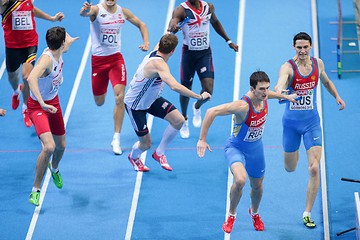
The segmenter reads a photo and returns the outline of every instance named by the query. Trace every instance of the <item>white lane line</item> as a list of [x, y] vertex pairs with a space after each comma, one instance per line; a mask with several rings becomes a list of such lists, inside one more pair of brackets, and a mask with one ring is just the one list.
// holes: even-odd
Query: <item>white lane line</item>
[[[238, 21], [237, 38], [238, 51], [236, 54], [235, 67], [234, 82], [234, 86], [233, 99], [234, 101], [239, 99], [240, 88], [240, 84], [242, 59], [243, 37], [244, 30], [245, 14], [246, 0], [240, 0], [239, 5]], [[233, 177], [231, 172], [229, 168], [228, 172], [227, 193], [226, 209], [225, 216], [225, 221], [229, 210], [230, 204], [230, 192], [233, 181]], [[224, 240], [230, 240], [230, 234], [224, 233]], [[233, 120], [231, 123], [231, 127], [230, 132], [232, 131], [233, 127]]]
[[[141, 172], [137, 172], [137, 175], [135, 184], [133, 197], [129, 216], [128, 223], [126, 231], [125, 240], [130, 240], [131, 238], [134, 223], [137, 207], [142, 179], [143, 173]], [[164, 35], [167, 31], [168, 24], [172, 18], [172, 14], [175, 7], [175, 0], [170, 0], [169, 2], [167, 16], [165, 23], [164, 31]], [[150, 114], [147, 121], [148, 123], [148, 128], [150, 132], [152, 127], [153, 119], [154, 117]], [[145, 163], [147, 151], [146, 151], [142, 153], [141, 157]]]
[[[80, 66], [77, 73], [76, 79], [75, 79], [71, 94], [66, 109], [64, 116], [64, 120], [65, 126], [66, 127], [74, 102], [80, 83], [86, 64], [90, 51], [91, 44], [90, 35], [89, 35], [85, 49], [83, 55]], [[28, 240], [32, 239], [32, 238], [41, 209], [43, 201], [45, 197], [49, 182], [51, 173], [47, 170], [43, 184], [41, 188], [41, 192], [39, 204], [35, 209], [32, 217], [28, 231], [26, 236], [26, 240]]]
[[[328, 206], [327, 186], [326, 177], [326, 170], [325, 147], [325, 142], [323, 128], [323, 118], [322, 109], [321, 88], [320, 83], [317, 88], [317, 106], [320, 118], [320, 121], [322, 129], [323, 144], [322, 153], [322, 158], [320, 161], [321, 186], [322, 199], [323, 217], [324, 236], [324, 240], [330, 240], [330, 229], [329, 225]], [[311, 7], [312, 13], [313, 47], [314, 55], [317, 59], [319, 56], [319, 49], [318, 30], [317, 11], [316, 4], [316, 0], [311, 0]]]

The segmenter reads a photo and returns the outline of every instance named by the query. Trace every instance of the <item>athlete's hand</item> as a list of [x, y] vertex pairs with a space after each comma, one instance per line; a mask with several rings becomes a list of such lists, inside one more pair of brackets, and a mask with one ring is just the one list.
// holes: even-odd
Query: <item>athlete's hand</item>
[[140, 49], [143, 51], [148, 51], [149, 49], [149, 42], [144, 42], [143, 44], [139, 46], [139, 50]]
[[337, 97], [336, 100], [337, 104], [340, 105], [339, 110], [343, 110], [345, 108], [346, 104], [345, 103], [341, 98], [342, 97]]
[[230, 43], [229, 46], [231, 49], [232, 49], [236, 52], [238, 52], [238, 45], [234, 43]]
[[205, 91], [206, 92], [204, 92], [200, 94], [201, 98], [198, 100], [210, 100], [211, 98], [211, 94], [209, 94], [209, 93]]
[[56, 15], [52, 16], [52, 20], [53, 22], [58, 21], [62, 21], [64, 18], [64, 13], [60, 12], [59, 11]]
[[1, 109], [0, 107], [0, 116], [5, 116], [6, 114], [6, 110], [5, 109]]
[[291, 102], [296, 103], [298, 101], [297, 97], [298, 99], [298, 95], [295, 93], [288, 95], [284, 95], [284, 98]]
[[200, 158], [202, 158], [205, 154], [206, 149], [208, 149], [211, 153], [212, 151], [212, 150], [209, 145], [208, 145], [206, 141], [202, 140], [199, 139], [197, 143], [197, 153]]
[[54, 114], [55, 113], [56, 113], [58, 109], [55, 107], [51, 105], [45, 103], [41, 106], [42, 108], [42, 109], [49, 112]]

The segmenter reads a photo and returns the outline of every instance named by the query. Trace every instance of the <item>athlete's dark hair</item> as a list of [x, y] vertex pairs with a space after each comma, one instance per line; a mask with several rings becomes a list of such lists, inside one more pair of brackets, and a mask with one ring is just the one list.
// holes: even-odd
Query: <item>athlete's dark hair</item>
[[254, 88], [255, 89], [257, 85], [258, 82], [269, 82], [270, 84], [270, 80], [267, 74], [263, 71], [258, 70], [251, 74], [250, 79], [250, 86]]
[[312, 45], [312, 41], [311, 37], [306, 33], [304, 32], [300, 32], [294, 36], [293, 41], [293, 46], [295, 46], [297, 40], [307, 40], [311, 43], [309, 44]]
[[53, 27], [47, 30], [46, 37], [47, 46], [48, 46], [50, 50], [56, 50], [60, 48], [64, 42], [65, 41], [66, 33], [65, 28], [57, 26], [58, 27]]
[[178, 38], [173, 34], [164, 34], [166, 35], [162, 36], [159, 42], [159, 46], [158, 51], [160, 51], [162, 53], [167, 54], [174, 50], [176, 47], [178, 43]]

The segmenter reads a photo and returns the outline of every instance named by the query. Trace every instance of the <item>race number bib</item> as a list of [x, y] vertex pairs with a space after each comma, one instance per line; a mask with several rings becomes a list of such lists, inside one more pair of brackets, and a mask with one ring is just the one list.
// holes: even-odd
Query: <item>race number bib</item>
[[208, 49], [209, 47], [209, 34], [206, 32], [195, 32], [197, 33], [193, 33], [189, 34], [189, 44], [188, 46], [189, 50], [201, 50]]
[[297, 103], [290, 102], [289, 107], [290, 110], [300, 111], [303, 110], [312, 110], [314, 107], [314, 94], [313, 90], [307, 90], [306, 92], [302, 91], [302, 94], [297, 94], [302, 97], [301, 98]]
[[63, 81], [63, 77], [61, 77], [59, 78], [53, 79], [52, 84], [52, 91], [51, 89], [50, 93], [57, 93]]
[[33, 24], [31, 15], [31, 11], [16, 11], [12, 13], [12, 30], [33, 30]]
[[118, 39], [120, 35], [119, 34], [119, 30], [117, 29], [102, 29], [100, 34], [100, 38], [101, 44], [106, 46], [113, 47], [119, 47], [120, 45], [120, 39]]
[[264, 131], [264, 126], [259, 126], [261, 127], [249, 127], [246, 135], [244, 139], [244, 141], [249, 142], [254, 142], [261, 139]]

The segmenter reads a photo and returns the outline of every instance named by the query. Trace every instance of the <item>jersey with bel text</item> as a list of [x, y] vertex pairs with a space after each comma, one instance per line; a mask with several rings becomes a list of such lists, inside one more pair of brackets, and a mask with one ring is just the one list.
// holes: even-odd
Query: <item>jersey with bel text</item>
[[34, 18], [34, 8], [32, 0], [25, 0], [21, 1], [17, 0], [9, 0], [8, 6], [2, 14], [2, 27], [3, 25], [5, 44], [6, 48], [24, 48], [36, 46], [38, 45], [38, 35], [36, 31], [36, 26]]

